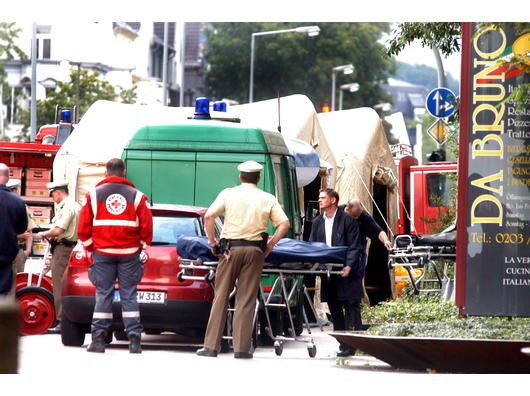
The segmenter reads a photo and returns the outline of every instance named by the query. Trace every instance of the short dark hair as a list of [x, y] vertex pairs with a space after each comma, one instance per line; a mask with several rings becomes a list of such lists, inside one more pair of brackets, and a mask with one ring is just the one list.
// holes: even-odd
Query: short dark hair
[[124, 161], [119, 158], [111, 158], [106, 164], [106, 170], [108, 175], [111, 176], [123, 176], [125, 171], [125, 165]]
[[256, 184], [259, 182], [260, 176], [260, 172], [240, 172], [240, 174], [242, 182]]
[[337, 191], [331, 188], [325, 188], [327, 189], [322, 189], [321, 192], [325, 192], [328, 196], [330, 198], [335, 198], [336, 200], [337, 205], [338, 205], [339, 199], [339, 195]]

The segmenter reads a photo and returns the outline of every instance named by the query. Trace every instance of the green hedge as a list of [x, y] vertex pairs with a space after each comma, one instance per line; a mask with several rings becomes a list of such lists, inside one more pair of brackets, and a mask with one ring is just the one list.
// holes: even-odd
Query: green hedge
[[437, 296], [421, 295], [417, 296], [405, 296], [395, 300], [382, 303], [372, 307], [363, 307], [363, 322], [369, 326], [367, 333], [375, 335], [390, 336], [406, 336], [446, 338], [491, 339], [522, 340], [530, 340], [530, 318], [484, 317], [477, 317], [459, 318], [459, 310], [453, 302], [440, 300]]

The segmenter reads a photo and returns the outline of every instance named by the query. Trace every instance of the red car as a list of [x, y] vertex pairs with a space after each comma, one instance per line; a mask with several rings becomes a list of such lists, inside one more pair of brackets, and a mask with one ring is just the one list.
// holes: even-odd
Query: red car
[[[144, 275], [138, 286], [137, 298], [140, 304], [141, 321], [145, 332], [149, 334], [157, 334], [163, 332], [172, 332], [189, 337], [203, 337], [206, 327], [213, 298], [213, 289], [207, 282], [194, 280], [178, 281], [179, 266], [176, 248], [176, 239], [179, 235], [192, 236], [205, 236], [203, 217], [207, 208], [179, 205], [153, 204], [151, 208], [153, 215], [153, 242], [142, 257], [144, 264]], [[61, 336], [63, 344], [69, 346], [80, 346], [84, 344], [85, 334], [90, 333], [90, 329], [95, 301], [95, 288], [88, 277], [88, 267], [91, 263], [91, 253], [87, 254], [79, 242], [72, 252], [68, 266], [64, 274], [62, 285], [62, 303]], [[127, 339], [123, 327], [118, 288], [116, 284], [115, 299], [113, 306], [113, 331], [116, 338], [122, 340]], [[220, 234], [221, 224], [216, 224], [216, 232]], [[207, 273], [203, 272], [193, 275], [202, 276]], [[106, 341], [111, 342], [112, 332]]]

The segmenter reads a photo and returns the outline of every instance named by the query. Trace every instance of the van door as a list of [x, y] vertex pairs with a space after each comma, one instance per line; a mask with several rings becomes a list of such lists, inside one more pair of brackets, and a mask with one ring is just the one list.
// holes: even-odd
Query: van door
[[294, 163], [293, 162], [291, 167], [289, 161], [290, 157], [277, 155], [272, 155], [271, 158], [273, 166], [273, 170], [276, 196], [280, 204], [284, 210], [290, 221], [291, 225], [289, 232], [289, 237], [292, 238], [300, 239], [301, 235], [301, 227], [300, 212], [297, 192], [296, 177]]
[[236, 186], [240, 184], [237, 166], [241, 163], [249, 160], [253, 160], [263, 165], [264, 169], [263, 174], [258, 184], [259, 189], [264, 189], [264, 181], [266, 177], [265, 155], [261, 154], [248, 154], [204, 152], [198, 152], [196, 156], [195, 184], [189, 184], [190, 191], [194, 189], [194, 205], [198, 206], [209, 207], [221, 191], [226, 188]]

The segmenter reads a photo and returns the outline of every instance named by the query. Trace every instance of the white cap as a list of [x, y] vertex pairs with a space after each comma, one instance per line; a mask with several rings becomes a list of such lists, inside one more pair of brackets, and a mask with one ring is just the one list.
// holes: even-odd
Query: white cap
[[7, 181], [6, 186], [6, 187], [12, 190], [13, 190], [17, 189], [20, 185], [21, 183], [20, 179], [15, 179], [11, 178]]
[[68, 187], [68, 182], [64, 181], [57, 181], [55, 182], [50, 182], [46, 184], [46, 186], [49, 190], [49, 193], [51, 193], [56, 190], [59, 189], [67, 189]]
[[239, 172], [251, 173], [260, 172], [263, 168], [263, 166], [255, 161], [247, 161], [238, 165], [238, 168], [237, 168]]

